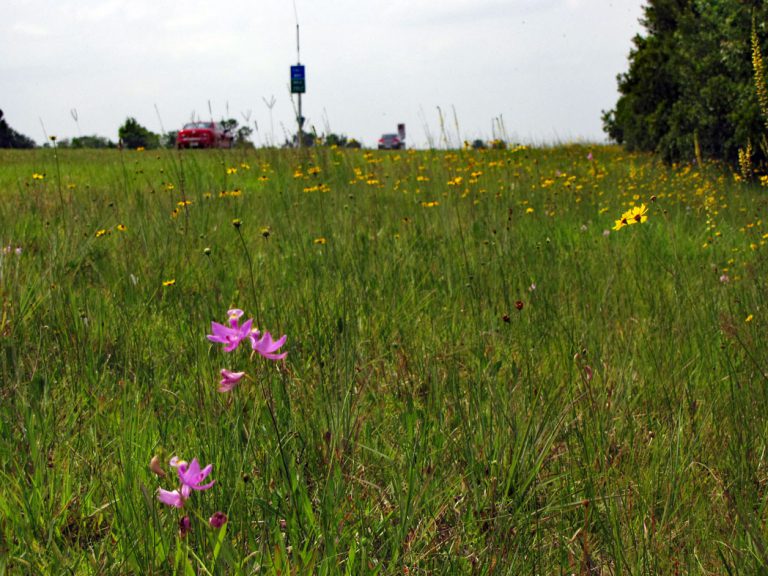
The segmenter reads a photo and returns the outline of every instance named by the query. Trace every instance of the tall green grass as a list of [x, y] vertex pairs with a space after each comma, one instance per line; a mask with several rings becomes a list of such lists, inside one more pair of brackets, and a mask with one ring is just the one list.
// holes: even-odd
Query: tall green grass
[[[0, 244], [12, 247], [0, 254], [0, 572], [40, 574], [386, 574], [405, 573], [750, 574], [767, 572], [766, 515], [766, 331], [765, 192], [735, 180], [718, 166], [672, 167], [610, 147], [567, 146], [549, 149], [387, 153], [325, 149], [294, 151], [61, 151], [0, 152]], [[222, 322], [229, 307], [243, 308], [262, 330], [288, 335], [286, 362], [251, 358], [242, 348], [228, 356], [205, 339], [212, 320]], [[161, 480], [147, 466], [156, 454], [164, 464], [174, 455], [213, 464], [214, 488], [194, 494], [181, 512], [158, 503], [155, 490], [175, 488], [173, 473]], [[227, 395], [216, 392], [220, 368], [246, 371], [252, 379]], [[630, 205], [647, 204], [649, 221], [612, 231], [613, 224]], [[219, 531], [206, 524], [213, 511], [225, 511], [230, 521]], [[179, 539], [178, 520], [190, 516], [193, 530]]]

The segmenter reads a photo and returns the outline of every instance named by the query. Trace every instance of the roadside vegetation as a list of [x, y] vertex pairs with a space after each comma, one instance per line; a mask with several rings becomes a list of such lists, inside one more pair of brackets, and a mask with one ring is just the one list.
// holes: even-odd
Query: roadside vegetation
[[428, 573], [753, 574], [767, 570], [766, 509], [768, 409], [766, 191], [716, 164], [671, 166], [615, 147], [567, 146], [541, 149], [381, 152], [345, 149], [165, 151], [43, 149], [0, 152], [0, 572], [12, 574], [424, 574]]

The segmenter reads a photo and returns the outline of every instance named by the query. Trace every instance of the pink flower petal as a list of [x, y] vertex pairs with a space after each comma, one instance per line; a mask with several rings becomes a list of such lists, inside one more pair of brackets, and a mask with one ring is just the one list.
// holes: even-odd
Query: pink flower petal
[[240, 381], [244, 376], [246, 372], [234, 372], [224, 369], [220, 371], [222, 378], [220, 382], [219, 392], [228, 392], [238, 385]]
[[157, 497], [160, 502], [164, 504], [178, 508], [182, 508], [184, 504], [185, 497], [180, 494], [178, 490], [169, 491], [159, 488], [157, 493]]
[[263, 336], [259, 340], [251, 339], [252, 343], [252, 348], [261, 355], [268, 359], [275, 360], [286, 358], [287, 353], [277, 354], [273, 354], [285, 344], [287, 338], [286, 334], [276, 341], [273, 340], [271, 335], [269, 332], [265, 332]]

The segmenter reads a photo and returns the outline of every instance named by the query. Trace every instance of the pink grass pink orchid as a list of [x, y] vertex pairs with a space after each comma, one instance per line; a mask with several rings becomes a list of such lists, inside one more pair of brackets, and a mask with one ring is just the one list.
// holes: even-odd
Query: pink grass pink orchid
[[220, 372], [222, 377], [218, 391], [224, 393], [228, 392], [235, 388], [239, 383], [241, 379], [245, 376], [245, 372], [233, 372], [223, 368]]
[[201, 470], [198, 460], [195, 458], [188, 464], [182, 461], [177, 466], [179, 478], [182, 484], [181, 488], [181, 492], [184, 497], [188, 498], [191, 490], [199, 491], [208, 489], [214, 485], [216, 481], [212, 481], [204, 485], [200, 484], [205, 480], [212, 470], [212, 464], [210, 464]]
[[229, 326], [215, 322], [211, 322], [211, 334], [207, 335], [209, 341], [223, 344], [223, 351], [230, 352], [235, 350], [243, 340], [250, 337], [253, 331], [252, 327], [253, 319], [248, 319], [241, 326], [238, 321], [244, 314], [242, 310], [238, 309], [230, 309], [228, 313]]
[[279, 360], [284, 359], [287, 355], [287, 351], [276, 355], [276, 353], [286, 342], [287, 337], [285, 334], [275, 342], [269, 332], [265, 332], [259, 339], [260, 333], [257, 331], [250, 336], [253, 350], [257, 352], [264, 357], [271, 360]]
[[178, 508], [182, 508], [186, 499], [182, 495], [178, 490], [169, 491], [159, 488], [157, 493], [157, 497], [160, 502], [164, 504]]
[[170, 465], [177, 469], [178, 476], [181, 483], [180, 489], [171, 491], [158, 488], [157, 497], [161, 503], [178, 508], [182, 508], [191, 494], [192, 490], [200, 491], [210, 489], [216, 482], [212, 481], [206, 484], [201, 484], [210, 474], [212, 470], [212, 464], [201, 469], [199, 462], [195, 457], [189, 464], [175, 456], [170, 461]]

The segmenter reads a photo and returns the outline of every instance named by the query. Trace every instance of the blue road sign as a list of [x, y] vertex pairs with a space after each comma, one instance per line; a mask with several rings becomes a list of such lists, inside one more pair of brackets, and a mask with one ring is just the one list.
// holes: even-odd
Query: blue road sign
[[291, 78], [291, 93], [299, 93], [297, 94], [305, 93], [305, 67], [301, 65], [290, 66]]

